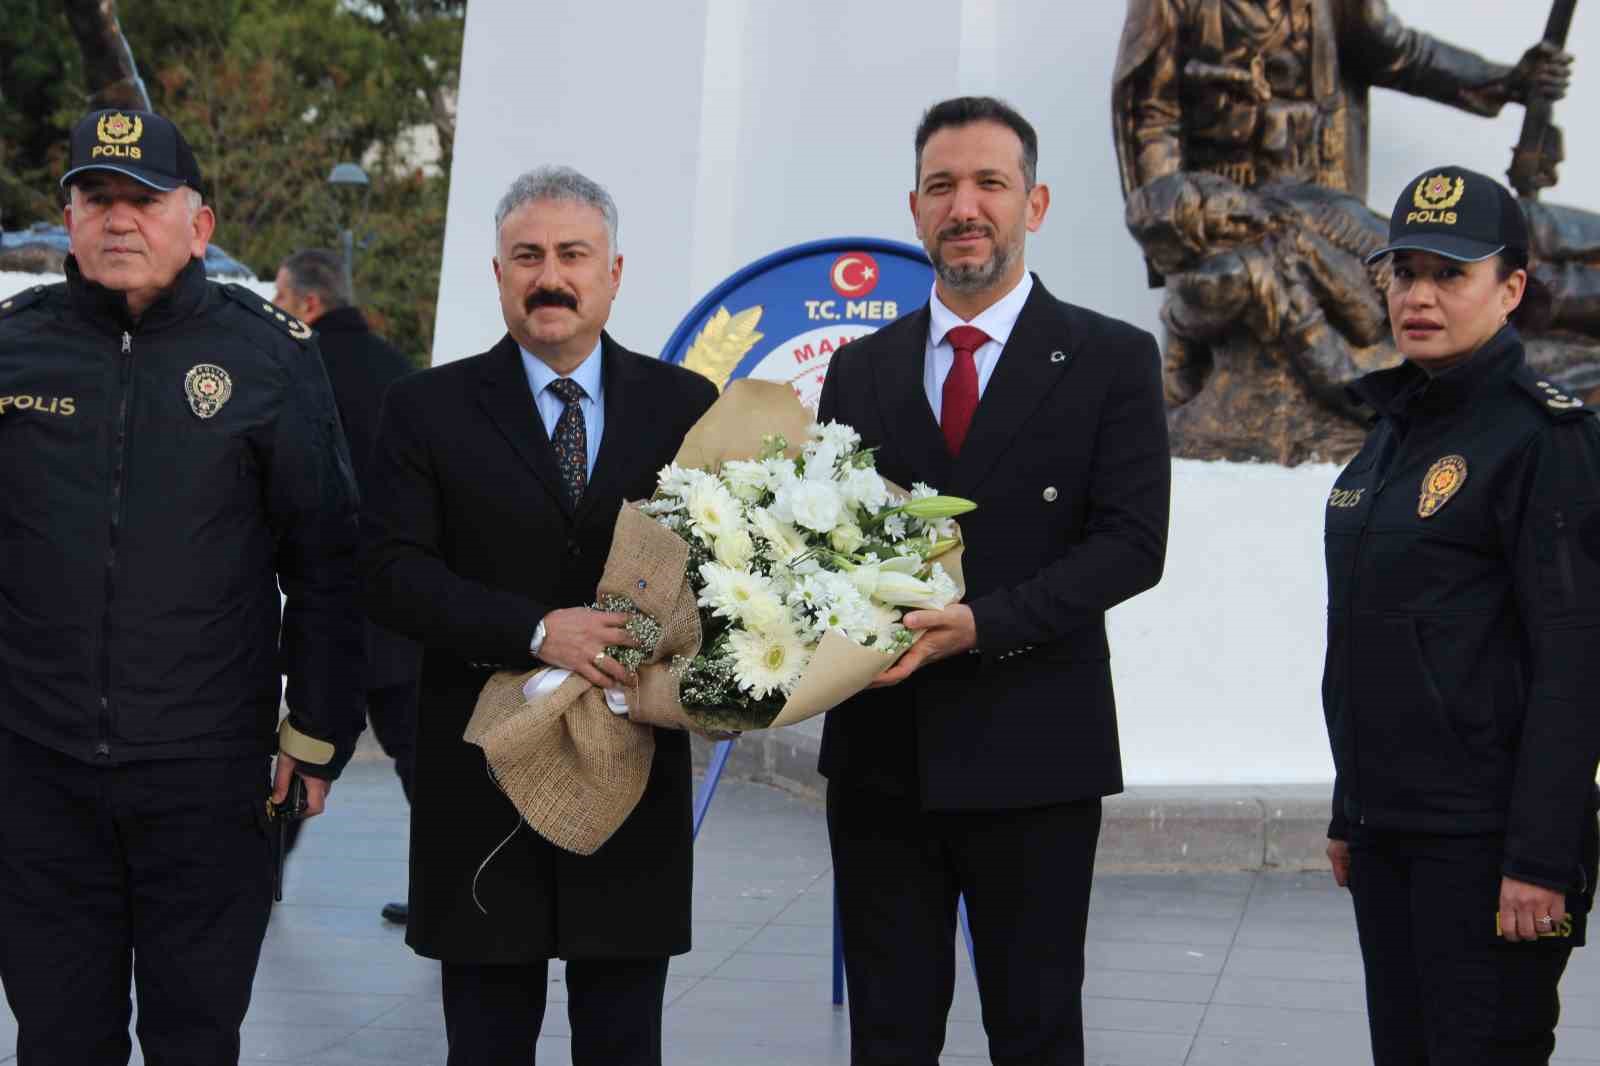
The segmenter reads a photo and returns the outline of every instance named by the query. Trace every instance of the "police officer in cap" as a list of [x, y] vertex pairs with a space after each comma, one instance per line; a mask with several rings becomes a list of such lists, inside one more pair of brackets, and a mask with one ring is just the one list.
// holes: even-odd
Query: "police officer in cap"
[[[202, 261], [215, 223], [193, 154], [174, 124], [152, 113], [102, 110], [73, 127], [65, 218], [72, 245], [64, 282], [0, 300], [0, 782], [0, 979], [17, 1020], [19, 1063], [107, 1066], [129, 1061], [130, 980], [138, 993], [138, 1034], [146, 1062], [181, 1066], [238, 1062], [239, 1034], [272, 902], [266, 799], [286, 797], [292, 774], [305, 782], [310, 814], [318, 813], [362, 726], [360, 617], [354, 601], [357, 501], [345, 442], [311, 331], [245, 288], [208, 283]], [[289, 716], [278, 730], [280, 649], [288, 679]], [[275, 783], [268, 771], [277, 732]]]
[[1596, 769], [1600, 751], [1600, 469], [1600, 426], [1583, 404], [1529, 371], [1519, 330], [1548, 311], [1548, 296], [1527, 272], [1528, 230], [1516, 200], [1493, 179], [1456, 166], [1425, 171], [1402, 191], [1390, 223], [1390, 240], [1370, 261], [1389, 259], [1388, 312], [1403, 365], [1363, 377], [1352, 389], [1377, 415], [1364, 447], [1341, 473], [1325, 506], [1330, 626], [1322, 697], [1337, 773], [1328, 851], [1336, 881], [1351, 889], [1361, 944], [1375, 1066], [1547, 1063], [1555, 1046], [1559, 981], [1573, 947], [1582, 944], [1596, 880]]

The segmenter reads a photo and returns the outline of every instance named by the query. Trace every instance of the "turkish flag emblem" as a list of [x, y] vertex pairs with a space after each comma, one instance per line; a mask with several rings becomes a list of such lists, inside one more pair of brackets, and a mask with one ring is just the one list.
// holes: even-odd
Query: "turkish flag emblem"
[[873, 291], [879, 280], [878, 264], [872, 256], [864, 252], [848, 252], [835, 259], [830, 272], [830, 283], [839, 296], [852, 299], [863, 297]]

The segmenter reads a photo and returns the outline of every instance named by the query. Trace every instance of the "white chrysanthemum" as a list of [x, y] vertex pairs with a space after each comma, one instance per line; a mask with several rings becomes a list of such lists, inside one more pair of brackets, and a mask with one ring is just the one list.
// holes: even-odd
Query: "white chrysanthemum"
[[875, 514], [891, 502], [890, 490], [881, 476], [872, 467], [860, 468], [852, 467], [845, 471], [840, 480], [842, 494], [849, 504], [862, 509], [871, 514]]
[[674, 463], [670, 463], [658, 472], [658, 486], [661, 492], [680, 497], [686, 496], [692, 486], [714, 479], [707, 473], [698, 469], [681, 467]]
[[715, 538], [713, 545], [713, 553], [719, 563], [732, 569], [742, 569], [748, 567], [755, 555], [755, 545], [750, 533], [744, 528], [738, 528]]
[[907, 522], [902, 514], [891, 514], [885, 519], [883, 528], [886, 537], [892, 542], [898, 542], [906, 538], [907, 532]]
[[831, 421], [826, 423], [813, 423], [809, 430], [809, 434], [812, 439], [824, 442], [838, 454], [847, 455], [858, 450], [860, 443], [860, 436], [851, 426]]
[[801, 527], [826, 535], [838, 525], [845, 515], [844, 503], [836, 482], [805, 479], [784, 485], [777, 493], [772, 509], [773, 514], [781, 521], [792, 522]]
[[909, 493], [909, 499], [917, 499], [931, 497], [939, 495], [938, 491], [927, 484], [923, 482], [915, 482]]
[[716, 480], [709, 479], [690, 485], [685, 496], [691, 528], [707, 544], [744, 528], [740, 505], [733, 495]]
[[831, 630], [862, 643], [875, 632], [876, 620], [867, 600], [846, 575], [824, 571], [820, 571], [798, 582], [796, 591], [800, 592], [809, 609], [807, 613], [812, 621], [811, 629], [818, 636]]
[[723, 482], [730, 492], [738, 498], [747, 502], [754, 502], [769, 488], [770, 474], [769, 467], [763, 462], [751, 460], [729, 460], [722, 465], [720, 475]]
[[800, 679], [809, 657], [806, 645], [792, 628], [780, 628], [774, 631], [763, 632], [734, 630], [727, 635], [739, 688], [758, 700], [774, 694], [787, 694]]

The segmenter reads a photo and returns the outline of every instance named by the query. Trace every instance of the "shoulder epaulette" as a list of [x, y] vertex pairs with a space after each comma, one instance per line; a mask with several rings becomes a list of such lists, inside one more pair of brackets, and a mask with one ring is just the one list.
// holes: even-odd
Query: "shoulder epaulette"
[[1512, 376], [1519, 389], [1527, 394], [1548, 417], [1554, 420], [1582, 417], [1593, 413], [1585, 404], [1583, 400], [1569, 393], [1547, 379], [1539, 377], [1533, 370], [1524, 367]]
[[228, 283], [220, 286], [224, 294], [275, 325], [297, 341], [303, 342], [312, 338], [313, 332], [309, 326], [274, 305], [255, 292], [242, 285]]
[[37, 285], [0, 301], [0, 319], [8, 317], [36, 303], [43, 298], [48, 290], [47, 286]]

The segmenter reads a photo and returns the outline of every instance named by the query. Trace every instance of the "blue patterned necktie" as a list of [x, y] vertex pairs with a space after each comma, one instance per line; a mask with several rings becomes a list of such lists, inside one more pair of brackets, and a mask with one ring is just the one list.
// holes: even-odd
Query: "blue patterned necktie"
[[587, 446], [585, 421], [579, 402], [588, 395], [581, 385], [568, 378], [558, 378], [546, 387], [564, 402], [565, 406], [556, 424], [552, 440], [562, 481], [572, 508], [576, 508], [585, 490], [587, 479]]

